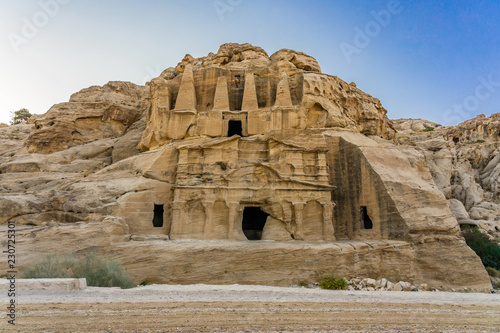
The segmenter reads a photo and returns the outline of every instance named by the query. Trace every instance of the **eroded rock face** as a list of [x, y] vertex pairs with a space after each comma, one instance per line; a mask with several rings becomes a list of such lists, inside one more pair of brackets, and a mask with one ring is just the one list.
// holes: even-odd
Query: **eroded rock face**
[[274, 131], [291, 130], [299, 131], [310, 128], [341, 128], [369, 135], [374, 135], [389, 139], [393, 137], [394, 131], [379, 100], [364, 93], [353, 84], [349, 84], [335, 77], [323, 74], [315, 59], [303, 53], [286, 49], [280, 50], [270, 57], [260, 48], [247, 44], [224, 44], [216, 55], [210, 54], [206, 57], [196, 59], [188, 54], [174, 70], [167, 70], [148, 84], [151, 89], [151, 106], [147, 118], [147, 127], [140, 144], [139, 148], [144, 151], [164, 146], [174, 140], [180, 140], [192, 137], [219, 137], [228, 135], [229, 121], [240, 121], [243, 135], [263, 134]]
[[476, 142], [481, 140], [486, 141], [498, 141], [500, 136], [500, 113], [496, 113], [487, 118], [485, 115], [480, 115], [475, 118], [466, 121], [456, 126], [449, 128], [447, 134], [447, 138], [451, 138], [455, 143], [459, 142], [466, 143]]
[[[500, 112], [487, 117], [482, 115], [455, 126], [445, 127], [427, 121], [408, 119], [394, 120], [395, 127], [398, 131], [397, 138], [401, 144], [412, 145], [424, 154], [435, 182], [438, 187], [450, 201], [450, 206], [461, 224], [470, 225], [478, 225], [495, 237], [500, 236], [500, 203], [498, 199], [500, 195]], [[429, 130], [432, 126], [433, 130]]]
[[22, 124], [7, 126], [0, 126], [0, 164], [6, 161], [17, 153], [22, 147], [26, 139], [32, 131], [33, 125], [31, 124], [26, 124]]
[[67, 149], [71, 147], [106, 138], [113, 138], [122, 136], [133, 123], [138, 120], [149, 106], [149, 88], [126, 82], [110, 82], [102, 87], [98, 86], [90, 87], [72, 95], [69, 102], [54, 105], [45, 115], [35, 120], [34, 129], [26, 142], [24, 151], [28, 153], [37, 153], [46, 154]]
[[[17, 236], [23, 249], [20, 271], [43, 254], [62, 248], [80, 255], [92, 251], [120, 259], [137, 282], [178, 283], [250, 283], [287, 285], [334, 271], [345, 276], [366, 275], [428, 284], [436, 286], [488, 288], [489, 280], [479, 259], [460, 238], [458, 223], [452, 212], [461, 212], [462, 221], [474, 218], [475, 195], [482, 195], [463, 187], [471, 178], [450, 184], [451, 173], [437, 165], [453, 165], [450, 152], [430, 160], [427, 155], [446, 151], [453, 140], [432, 136], [409, 147], [392, 144], [395, 131], [379, 101], [336, 77], [324, 74], [315, 60], [306, 54], [285, 49], [269, 57], [265, 51], [249, 44], [224, 44], [216, 54], [196, 59], [188, 55], [174, 68], [170, 68], [143, 87], [121, 82], [85, 89], [35, 119], [33, 132], [26, 138], [31, 125], [25, 125], [14, 136], [15, 127], [0, 128], [0, 201], [0, 234], [9, 220], [20, 229]], [[471, 151], [466, 154], [471, 165], [481, 165], [485, 179], [495, 178], [496, 162], [480, 162], [489, 151]], [[446, 187], [458, 197], [466, 192], [466, 214], [459, 205], [449, 205], [441, 190]], [[410, 121], [409, 133], [423, 126]], [[0, 274], [7, 268], [0, 262]], [[447, 249], [454, 254], [441, 256]], [[413, 142], [410, 134], [405, 140]]]

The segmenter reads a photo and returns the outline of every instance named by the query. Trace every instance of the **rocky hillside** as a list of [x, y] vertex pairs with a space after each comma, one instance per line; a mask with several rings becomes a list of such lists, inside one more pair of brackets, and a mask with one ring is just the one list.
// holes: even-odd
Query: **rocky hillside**
[[127, 133], [133, 124], [143, 117], [150, 104], [148, 87], [140, 86], [127, 82], [110, 82], [103, 86], [93, 86], [82, 90], [72, 95], [69, 102], [54, 105], [47, 113], [34, 119], [34, 126], [25, 143], [25, 148], [19, 153], [29, 153], [48, 154], [102, 139], [120, 137]]
[[[154, 182], [158, 177], [150, 174], [140, 175], [134, 171], [133, 163], [146, 164], [151, 155], [145, 155], [125, 163], [119, 162], [150, 148], [151, 137], [159, 138], [158, 142], [162, 142], [161, 134], [164, 130], [153, 122], [154, 112], [162, 109], [151, 101], [151, 96], [158, 97], [155, 91], [151, 91], [159, 82], [172, 84], [172, 94], [179, 89], [180, 80], [187, 66], [192, 66], [197, 94], [198, 108], [205, 110], [213, 101], [213, 94], [207, 92], [208, 85], [215, 79], [206, 75], [206, 71], [235, 70], [243, 74], [231, 77], [233, 88], [241, 94], [243, 86], [239, 81], [247, 69], [257, 72], [255, 83], [259, 100], [271, 105], [274, 101], [267, 82], [279, 81], [281, 72], [285, 72], [291, 77], [298, 76], [298, 83], [291, 78], [291, 97], [305, 112], [301, 121], [305, 126], [333, 128], [393, 139], [395, 132], [379, 100], [359, 90], [354, 83], [349, 84], [336, 77], [321, 73], [320, 66], [314, 58], [304, 53], [287, 49], [281, 50], [270, 56], [263, 49], [247, 44], [228, 43], [221, 46], [216, 54], [210, 53], [207, 57], [195, 58], [187, 54], [176, 67], [169, 68], [145, 86], [113, 81], [103, 86], [92, 86], [73, 94], [67, 102], [54, 105], [45, 114], [34, 116], [28, 123], [0, 128], [0, 225], [11, 219], [23, 224], [44, 225], [50, 222], [57, 223], [80, 221], [100, 221], [110, 215], [119, 200], [128, 192], [135, 191], [136, 182]], [[173, 98], [168, 104], [176, 105]], [[229, 102], [238, 104], [236, 99]], [[170, 142], [164, 139], [163, 144]]]
[[396, 138], [398, 143], [403, 146], [408, 145], [416, 148], [424, 154], [432, 175], [436, 184], [449, 200], [450, 207], [461, 225], [478, 225], [494, 237], [500, 237], [500, 112], [488, 117], [481, 115], [473, 119], [468, 120], [456, 126], [445, 127], [422, 119], [398, 119], [392, 121], [398, 132]]
[[[449, 129], [423, 120], [389, 120], [380, 101], [341, 79], [321, 72], [317, 60], [301, 52], [284, 49], [269, 56], [263, 49], [247, 44], [223, 44], [217, 52], [198, 59], [188, 55], [175, 67], [170, 68], [144, 86], [121, 81], [84, 89], [25, 124], [0, 127], [0, 232], [6, 232], [8, 221], [16, 224], [22, 265], [39, 261], [39, 255], [64, 250], [77, 254], [96, 252], [119, 258], [138, 283], [242, 283], [285, 284], [333, 271], [348, 275], [358, 274], [453, 287], [489, 287], [489, 280], [477, 255], [459, 238], [459, 228], [444, 196], [461, 224], [479, 225], [493, 235], [499, 231], [499, 114], [474, 119]], [[288, 238], [264, 238], [258, 247], [243, 234], [244, 211], [257, 208], [264, 217], [259, 231]], [[5, 261], [0, 264], [0, 273], [7, 270]], [[207, 260], [218, 264], [206, 265]]]
[[[135, 104], [147, 103], [147, 97], [141, 95], [146, 88], [122, 82], [111, 82], [103, 87], [92, 87], [74, 95], [66, 107], [71, 107], [57, 120], [59, 124], [70, 124], [66, 127], [51, 125], [64, 130], [52, 132], [45, 130], [61, 106], [56, 105], [43, 116], [37, 116], [36, 126], [33, 122], [0, 127], [0, 191], [2, 211], [0, 217], [3, 224], [9, 218], [25, 216], [22, 221], [28, 224], [44, 224], [51, 222], [87, 220], [85, 216], [90, 216], [87, 209], [79, 210], [80, 214], [64, 208], [64, 195], [73, 189], [70, 185], [99, 171], [105, 174], [105, 168], [121, 160], [140, 153], [136, 148], [145, 128], [145, 115], [127, 125], [120, 125], [120, 131], [114, 133], [111, 118], [103, 118], [102, 124], [94, 128], [82, 138], [77, 139], [65, 129], [82, 131], [82, 122], [76, 122], [78, 105], [71, 105], [83, 94], [88, 99], [96, 99], [119, 86], [129, 88], [119, 93], [114, 92], [118, 101], [121, 93], [129, 97], [132, 91], [137, 97]], [[461, 225], [478, 225], [495, 237], [500, 237], [500, 112], [489, 117], [479, 116], [456, 126], [446, 127], [423, 119], [402, 119], [390, 120], [397, 131], [396, 139], [399, 146], [411, 146], [423, 153], [436, 184], [449, 200], [450, 207]], [[124, 191], [119, 189], [117, 193], [108, 193], [109, 197], [100, 198], [106, 201]], [[39, 149], [45, 153], [26, 154], [32, 149]], [[46, 153], [61, 149], [62, 145], [70, 148], [58, 152]], [[132, 119], [136, 118], [140, 110], [132, 112]], [[104, 115], [106, 108], [99, 108], [100, 116]], [[56, 192], [63, 196], [56, 200]], [[98, 112], [93, 108], [92, 113]]]

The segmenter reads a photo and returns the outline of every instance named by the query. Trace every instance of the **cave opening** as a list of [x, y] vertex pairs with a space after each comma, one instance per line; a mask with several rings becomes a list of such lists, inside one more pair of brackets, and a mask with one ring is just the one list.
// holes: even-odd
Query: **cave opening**
[[154, 206], [154, 210], [153, 225], [155, 228], [159, 228], [163, 227], [164, 223], [163, 217], [164, 211], [164, 205], [159, 205], [155, 204]]
[[228, 125], [228, 137], [235, 135], [243, 136], [242, 133], [242, 121], [238, 120], [229, 120]]
[[373, 223], [368, 214], [366, 206], [362, 206], [360, 207], [362, 222], [363, 220], [363, 225], [364, 229], [373, 229]]
[[243, 231], [248, 240], [261, 240], [264, 226], [269, 215], [261, 210], [260, 207], [250, 206], [244, 208], [243, 215], [242, 227]]

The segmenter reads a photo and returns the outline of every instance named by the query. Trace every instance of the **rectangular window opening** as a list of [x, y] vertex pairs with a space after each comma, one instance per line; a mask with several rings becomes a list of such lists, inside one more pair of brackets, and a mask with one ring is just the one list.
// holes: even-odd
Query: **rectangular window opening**
[[155, 204], [154, 206], [154, 210], [153, 225], [155, 228], [159, 228], [163, 227], [164, 223], [163, 219], [164, 209], [164, 205], [159, 205]]
[[243, 136], [242, 133], [242, 121], [238, 120], [229, 120], [228, 125], [228, 137], [235, 135]]
[[373, 223], [368, 214], [366, 206], [361, 206], [360, 208], [363, 225], [364, 229], [373, 229]]

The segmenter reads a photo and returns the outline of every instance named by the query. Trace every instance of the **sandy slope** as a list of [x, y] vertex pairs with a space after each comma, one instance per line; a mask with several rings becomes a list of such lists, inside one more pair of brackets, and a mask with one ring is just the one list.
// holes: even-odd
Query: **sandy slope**
[[[331, 331], [392, 331], [451, 332], [500, 331], [500, 295], [427, 292], [370, 292], [328, 291], [317, 289], [252, 286], [212, 286], [202, 285], [180, 286], [154, 285], [126, 290], [110, 288], [89, 288], [85, 290], [68, 292], [24, 291], [18, 297], [17, 325], [15, 329], [6, 323], [5, 311], [0, 314], [0, 328], [2, 332], [27, 332], [38, 331], [61, 332], [170, 332], [196, 332], [200, 331], [237, 332], [269, 331], [276, 332]], [[7, 298], [2, 294], [2, 309]]]

